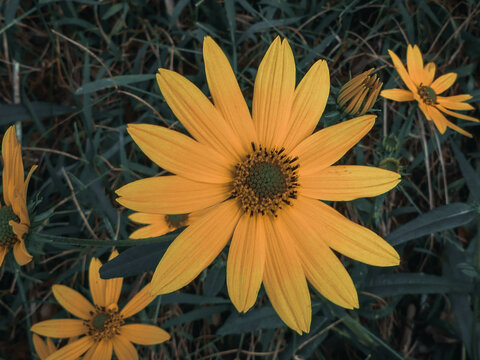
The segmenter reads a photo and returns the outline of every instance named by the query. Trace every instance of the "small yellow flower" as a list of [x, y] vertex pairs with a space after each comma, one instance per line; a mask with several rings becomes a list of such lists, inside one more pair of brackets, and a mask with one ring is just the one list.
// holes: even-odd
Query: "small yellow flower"
[[470, 133], [466, 131], [447, 120], [443, 113], [462, 119], [477, 122], [480, 120], [473, 117], [452, 111], [450, 110], [471, 110], [475, 108], [471, 105], [463, 102], [472, 98], [470, 94], [464, 94], [452, 96], [439, 96], [452, 86], [457, 78], [457, 74], [452, 72], [441, 76], [434, 80], [436, 68], [434, 63], [430, 62], [424, 66], [422, 55], [417, 45], [412, 46], [408, 44], [407, 53], [407, 63], [408, 71], [395, 53], [389, 50], [389, 53], [395, 67], [401, 78], [409, 90], [399, 89], [393, 89], [383, 90], [380, 95], [391, 100], [402, 102], [416, 100], [419, 107], [429, 121], [433, 121], [438, 130], [443, 134], [448, 127], [468, 137], [473, 137]]
[[[100, 278], [99, 271], [102, 264], [98, 258], [92, 258], [89, 270], [89, 281], [93, 304], [78, 292], [64, 285], [53, 285], [52, 290], [56, 299], [66, 310], [81, 319], [58, 319], [42, 321], [32, 326], [31, 331], [39, 335], [56, 338], [68, 338], [82, 336], [77, 340], [73, 341], [47, 357], [48, 360], [71, 360], [78, 359], [82, 354], [86, 353], [83, 359], [95, 359], [110, 360], [114, 351], [119, 360], [129, 360], [138, 359], [138, 354], [132, 343], [144, 345], [152, 345], [162, 343], [170, 338], [169, 334], [157, 326], [144, 324], [125, 324], [125, 320], [145, 308], [154, 298], [148, 284], [133, 297], [120, 312], [117, 304], [122, 288], [123, 278], [104, 280]], [[109, 258], [114, 258], [118, 254], [115, 250]]]
[[25, 265], [31, 261], [32, 257], [28, 252], [25, 246], [24, 237], [29, 231], [30, 223], [26, 200], [26, 195], [29, 181], [33, 172], [37, 167], [36, 165], [32, 167], [24, 181], [24, 170], [20, 146], [17, 139], [14, 126], [10, 126], [5, 133], [2, 143], [2, 154], [4, 163], [3, 176], [3, 195], [5, 206], [0, 207], [0, 266], [3, 264], [4, 258], [9, 249], [13, 246], [13, 251], [16, 262], [20, 265]]
[[356, 76], [345, 84], [340, 90], [337, 102], [344, 112], [349, 115], [362, 115], [369, 111], [373, 106], [383, 85], [377, 77], [377, 75], [370, 76], [370, 73], [374, 70], [373, 68], [361, 74]]
[[170, 245], [157, 267], [152, 280], [152, 291], [157, 294], [169, 293], [187, 285], [207, 267], [230, 241], [226, 278], [229, 295], [238, 311], [245, 312], [253, 306], [262, 283], [274, 308], [285, 323], [299, 333], [310, 331], [311, 303], [307, 280], [328, 299], [345, 308], [359, 307], [357, 293], [350, 276], [331, 248], [360, 261], [379, 266], [391, 266], [399, 264], [399, 255], [390, 245], [372, 231], [352, 222], [320, 200], [341, 201], [382, 194], [396, 186], [400, 180], [398, 174], [374, 167], [333, 165], [371, 129], [376, 116], [363, 116], [321, 130], [313, 134], [327, 102], [330, 87], [328, 66], [324, 60], [317, 61], [296, 87], [294, 57], [287, 40], [275, 39], [259, 66], [255, 82], [251, 115], [228, 60], [220, 48], [209, 36], [203, 42], [203, 53], [207, 80], [214, 104], [195, 85], [179, 74], [166, 69], [160, 69], [156, 79], [168, 104], [192, 137], [160, 126], [145, 124], [128, 124], [128, 132], [145, 154], [161, 167], [174, 175], [148, 178], [136, 181], [117, 190], [119, 203], [135, 211], [162, 214], [183, 214], [201, 210], [203, 214], [190, 224]]
[[57, 349], [56, 347], [50, 338], [47, 338], [45, 343], [38, 335], [34, 334], [33, 335], [33, 343], [35, 350], [37, 354], [40, 358], [41, 360], [45, 360], [47, 359], [49, 355], [53, 354]]
[[140, 224], [144, 224], [147, 225], [133, 232], [129, 237], [133, 239], [141, 239], [145, 238], [158, 237], [183, 227], [190, 225], [198, 216], [196, 215], [198, 212], [187, 214], [157, 214], [137, 212], [129, 216], [129, 219]]

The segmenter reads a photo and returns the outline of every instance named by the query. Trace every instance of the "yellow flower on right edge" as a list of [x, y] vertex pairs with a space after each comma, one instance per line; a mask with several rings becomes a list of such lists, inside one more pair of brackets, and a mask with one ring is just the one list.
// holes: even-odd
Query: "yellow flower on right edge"
[[416, 100], [420, 108], [428, 120], [433, 121], [439, 131], [443, 134], [448, 127], [468, 137], [473, 135], [447, 120], [443, 113], [462, 119], [477, 122], [480, 120], [473, 117], [452, 111], [450, 110], [471, 110], [475, 108], [471, 105], [463, 102], [472, 98], [470, 94], [464, 94], [452, 96], [439, 96], [444, 92], [451, 87], [457, 78], [457, 74], [452, 72], [443, 75], [434, 80], [436, 68], [434, 63], [430, 62], [424, 66], [421, 52], [417, 45], [412, 46], [408, 44], [407, 53], [407, 71], [402, 62], [393, 51], [388, 50], [389, 54], [398, 73], [409, 90], [399, 89], [393, 89], [383, 90], [380, 95], [386, 98], [400, 102]]

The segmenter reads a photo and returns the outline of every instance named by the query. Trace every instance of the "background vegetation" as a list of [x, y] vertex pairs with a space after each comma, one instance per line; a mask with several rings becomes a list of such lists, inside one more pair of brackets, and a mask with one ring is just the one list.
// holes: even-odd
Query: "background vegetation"
[[[435, 60], [439, 74], [455, 71], [460, 75], [450, 94], [470, 93], [477, 110], [480, 103], [480, 79], [478, 75], [480, 56], [480, 4], [476, 1], [361, 1], [207, 0], [203, 1], [93, 0], [9, 0], [0, 2], [0, 124], [2, 134], [13, 122], [21, 122], [25, 168], [39, 164], [30, 186], [29, 197], [34, 220], [29, 245], [35, 256], [34, 262], [19, 269], [10, 256], [0, 271], [0, 357], [7, 359], [33, 359], [30, 324], [53, 317], [67, 316], [51, 295], [51, 284], [62, 283], [87, 293], [86, 267], [92, 256], [107, 257], [111, 247], [94, 245], [96, 241], [125, 240], [136, 226], [127, 220], [128, 212], [115, 202], [114, 190], [131, 181], [163, 173], [137, 147], [125, 131], [127, 122], [159, 124], [182, 130], [159, 91], [154, 76], [158, 67], [173, 69], [189, 77], [208, 94], [201, 51], [203, 37], [210, 34], [229, 56], [247, 100], [251, 99], [256, 70], [271, 40], [278, 35], [288, 38], [297, 62], [297, 79], [301, 78], [316, 59], [327, 59], [332, 79], [331, 98], [318, 128], [343, 120], [335, 102], [337, 89], [352, 76], [375, 66], [387, 89], [401, 85], [386, 50], [392, 49], [405, 61], [407, 43], [418, 44], [428, 60]], [[378, 165], [386, 158], [395, 166], [397, 160], [404, 180], [396, 189], [383, 196], [333, 205], [353, 220], [373, 229], [394, 245], [403, 258], [398, 268], [375, 268], [342, 257], [360, 293], [360, 310], [346, 311], [326, 301], [312, 289], [313, 319], [310, 334], [299, 336], [284, 326], [272, 309], [262, 290], [255, 308], [241, 317], [231, 305], [225, 287], [226, 250], [195, 282], [178, 292], [159, 297], [139, 316], [141, 320], [159, 325], [171, 333], [173, 339], [156, 347], [139, 347], [145, 359], [480, 359], [479, 224], [480, 184], [480, 125], [454, 120], [475, 135], [471, 140], [449, 130], [442, 137], [411, 105], [378, 99], [374, 112], [378, 115], [376, 127], [341, 162]], [[124, 302], [150, 279], [152, 269], [165, 248], [165, 242], [128, 249], [129, 259], [105, 268], [103, 275], [127, 274], [122, 298]], [[425, 174], [431, 174], [430, 188]], [[478, 110], [469, 114], [479, 117]]]

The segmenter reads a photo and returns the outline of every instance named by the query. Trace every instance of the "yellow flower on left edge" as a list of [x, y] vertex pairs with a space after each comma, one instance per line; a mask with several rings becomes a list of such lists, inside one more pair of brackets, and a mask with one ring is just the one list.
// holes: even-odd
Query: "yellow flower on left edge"
[[[114, 352], [119, 360], [131, 360], [138, 359], [138, 354], [132, 343], [143, 345], [152, 345], [162, 343], [170, 338], [169, 334], [157, 326], [144, 324], [125, 324], [125, 320], [145, 308], [154, 298], [148, 285], [136, 294], [119, 312], [118, 304], [123, 282], [122, 278], [104, 280], [100, 278], [99, 271], [102, 264], [98, 258], [92, 258], [89, 270], [89, 279], [90, 289], [94, 305], [78, 292], [64, 285], [53, 285], [52, 290], [56, 299], [66, 310], [81, 319], [56, 319], [43, 321], [33, 325], [30, 331], [43, 336], [57, 338], [69, 338], [81, 336], [47, 357], [46, 360], [72, 360], [77, 359], [85, 353], [83, 360], [94, 359], [109, 360]], [[119, 255], [115, 250], [109, 259]]]
[[0, 208], [0, 266], [3, 264], [4, 258], [9, 249], [13, 247], [13, 252], [15, 259], [19, 265], [24, 265], [30, 262], [32, 258], [25, 247], [24, 238], [30, 227], [30, 223], [26, 200], [26, 195], [29, 181], [33, 172], [37, 167], [36, 165], [32, 167], [24, 181], [24, 170], [21, 152], [21, 147], [17, 139], [14, 126], [10, 126], [5, 133], [2, 143], [2, 154], [4, 163], [3, 176], [3, 196], [5, 205]]

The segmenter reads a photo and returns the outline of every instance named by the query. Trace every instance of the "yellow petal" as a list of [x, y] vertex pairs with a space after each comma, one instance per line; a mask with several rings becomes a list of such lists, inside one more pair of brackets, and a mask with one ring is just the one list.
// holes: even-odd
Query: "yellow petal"
[[394, 188], [400, 181], [400, 175], [394, 172], [374, 167], [350, 165], [344, 166], [331, 166], [317, 173], [300, 178], [301, 188], [301, 195], [321, 200], [336, 201], [348, 201], [363, 197], [370, 197], [382, 194]]
[[25, 234], [28, 233], [29, 228], [30, 227], [25, 224], [16, 222], [12, 220], [10, 220], [9, 223], [15, 235], [17, 235], [18, 239], [23, 239]]
[[310, 296], [304, 272], [295, 247], [295, 239], [292, 238], [285, 223], [285, 217], [289, 211], [282, 211], [276, 219], [266, 215], [265, 226], [266, 240], [266, 258], [263, 281], [266, 292], [274, 308], [282, 320], [291, 328], [300, 334], [304, 332], [308, 333], [310, 329], [311, 315], [311, 307]]
[[445, 101], [452, 102], [459, 102], [466, 101], [472, 99], [472, 96], [468, 94], [459, 94], [461, 95], [457, 95], [445, 97], [441, 96], [437, 96], [437, 100], [441, 99], [440, 100], [444, 99]]
[[40, 322], [33, 325], [30, 330], [35, 333], [44, 336], [56, 338], [67, 338], [72, 337], [79, 336], [86, 333], [87, 329], [82, 320], [76, 319], [54, 319]]
[[231, 159], [239, 159], [243, 152], [238, 137], [236, 137], [232, 129], [223, 118], [220, 113], [206, 97], [198, 87], [181, 75], [173, 71], [165, 69], [159, 69], [157, 76], [157, 81], [161, 91], [166, 101], [176, 116], [192, 136], [199, 142], [217, 150]]
[[435, 63], [431, 62], [429, 62], [429, 63], [425, 65], [423, 73], [423, 83], [422, 85], [426, 86], [430, 86], [434, 78], [435, 73], [436, 69]]
[[223, 117], [227, 123], [233, 130], [236, 136], [240, 141], [244, 152], [251, 151], [251, 141], [257, 142], [256, 133], [250, 113], [235, 76], [227, 58], [221, 49], [210, 36], [204, 37], [203, 48], [203, 54], [208, 85], [216, 108], [222, 113]]
[[0, 266], [2, 266], [4, 259], [5, 256], [8, 251], [8, 248], [4, 246], [0, 246]]
[[[113, 304], [117, 305], [120, 296], [123, 283], [123, 278], [121, 277], [105, 280], [105, 303], [107, 307]], [[114, 250], [109, 257], [109, 261], [118, 256], [118, 251]]]
[[52, 286], [52, 291], [55, 297], [59, 304], [72, 314], [82, 319], [86, 320], [92, 318], [91, 314], [96, 310], [89, 301], [82, 295], [78, 292], [65, 285], [59, 285], [57, 284]]
[[74, 342], [68, 344], [49, 356], [46, 360], [75, 360], [79, 359], [81, 355], [85, 353], [89, 348], [95, 345], [94, 339], [89, 336], [85, 336]]
[[90, 290], [94, 304], [100, 306], [109, 306], [105, 302], [105, 298], [106, 280], [101, 279], [99, 274], [99, 270], [102, 264], [98, 258], [92, 258], [90, 263], [89, 272], [89, 282]]
[[161, 343], [166, 341], [170, 339], [170, 335], [164, 330], [158, 327], [153, 325], [141, 324], [129, 324], [121, 327], [120, 332], [122, 337], [125, 337], [131, 342], [142, 345], [153, 345]]
[[231, 170], [233, 164], [222, 155], [213, 149], [192, 139], [187, 136], [175, 131], [159, 126], [147, 124], [128, 124], [128, 131], [136, 143], [147, 156], [158, 165], [169, 172], [179, 175], [194, 181], [213, 183], [226, 183], [231, 181]]
[[296, 204], [309, 223], [323, 241], [331, 248], [351, 258], [367, 264], [378, 266], [395, 266], [399, 264], [399, 256], [394, 248], [379, 236], [367, 228], [353, 222], [346, 218], [341, 214], [329, 206], [317, 200], [299, 197]]
[[328, 66], [325, 60], [319, 60], [311, 67], [298, 86], [295, 90], [294, 97], [287, 135], [284, 145], [288, 152], [292, 149], [313, 132], [321, 117], [325, 108], [328, 98], [330, 87], [330, 78]]
[[37, 335], [33, 334], [32, 338], [34, 347], [36, 352], [40, 358], [41, 360], [45, 360], [48, 356], [50, 352], [47, 346], [43, 340]]
[[183, 214], [203, 209], [209, 207], [230, 197], [231, 189], [231, 184], [215, 184], [192, 181], [178, 176], [163, 176], [159, 177], [153, 177], [135, 181], [124, 186], [117, 190], [116, 194], [120, 196], [116, 201], [130, 209], [141, 212], [161, 214]]
[[265, 260], [265, 233], [264, 216], [258, 215], [243, 214], [238, 223], [231, 242], [228, 255], [227, 266], [227, 274], [226, 278], [228, 291], [231, 301], [239, 312], [246, 312], [254, 305], [262, 282]]
[[91, 360], [109, 360], [112, 358], [113, 348], [113, 344], [111, 340], [102, 339], [98, 344], [93, 354], [92, 355]]
[[81, 359], [84, 360], [91, 360], [97, 348], [98, 344], [97, 342], [92, 346], [90, 347], [86, 353], [85, 353]]
[[[435, 114], [445, 127], [449, 127], [465, 136], [472, 138], [472, 134], [466, 131], [449, 121], [441, 112], [434, 108], [430, 107], [429, 109], [431, 112], [435, 112]], [[439, 106], [436, 107], [439, 108], [443, 111], [447, 110]]]
[[380, 94], [382, 97], [393, 100], [399, 102], [412, 101], [414, 100], [414, 96], [412, 92], [408, 90], [400, 89], [389, 89], [385, 90], [382, 90]]
[[467, 120], [475, 122], [479, 122], [480, 120], [476, 118], [470, 116], [455, 112], [451, 111], [447, 109], [443, 106], [441, 105], [437, 105], [436, 108], [449, 115], [465, 120]]
[[417, 91], [417, 89], [409, 74], [405, 68], [403, 64], [396, 54], [392, 51], [388, 49], [388, 52], [398, 73], [405, 84], [409, 89], [412, 93]]
[[155, 299], [157, 295], [152, 295], [151, 283], [142, 288], [139, 292], [132, 297], [121, 311], [120, 314], [125, 318], [130, 317], [142, 310], [148, 305]]
[[414, 46], [408, 45], [407, 52], [407, 60], [408, 72], [415, 85], [418, 86], [422, 83], [423, 79], [423, 59], [420, 51], [417, 45]]
[[427, 106], [428, 112], [432, 120], [441, 134], [445, 133], [447, 127], [446, 120], [445, 116], [438, 111], [435, 107], [431, 106]]
[[287, 128], [291, 110], [295, 86], [295, 65], [293, 55], [290, 46], [285, 38], [282, 42], [278, 36], [270, 46], [261, 62], [257, 72], [254, 87], [254, 92], [252, 106], [253, 121], [257, 131], [259, 143], [268, 148], [277, 145], [282, 144], [287, 134]]
[[428, 106], [424, 103], [421, 101], [419, 101], [418, 104], [419, 107], [422, 112], [423, 112], [427, 119], [428, 120], [432, 121], [432, 118], [429, 112], [429, 106]]
[[38, 167], [37, 165], [33, 165], [28, 174], [24, 182], [24, 191], [26, 195], [28, 187], [32, 174]]
[[128, 236], [132, 239], [140, 239], [158, 237], [168, 233], [169, 232], [176, 230], [177, 229], [171, 228], [169, 227], [166, 222], [162, 222], [164, 223], [159, 223], [146, 226], [136, 230]]
[[[56, 351], [57, 349], [52, 340], [50, 339], [52, 338], [47, 338], [46, 341], [47, 347], [50, 354]], [[72, 338], [69, 339], [69, 340], [70, 341]]]
[[298, 171], [300, 176], [304, 176], [318, 172], [328, 167], [337, 161], [367, 133], [373, 127], [376, 116], [372, 115], [365, 115], [323, 129], [318, 131], [301, 142], [291, 153], [292, 156], [298, 156], [300, 166]]
[[449, 73], [444, 75], [443, 75], [436, 79], [430, 86], [435, 92], [437, 96], [446, 90], [451, 87], [456, 80], [457, 78], [457, 74], [455, 73]]
[[33, 257], [29, 253], [26, 248], [23, 240], [19, 240], [21, 241], [16, 242], [13, 247], [13, 253], [16, 261], [19, 265], [23, 266], [32, 261]]
[[125, 336], [120, 335], [116, 336], [112, 339], [113, 345], [113, 349], [118, 359], [119, 360], [138, 360], [138, 354], [135, 348], [129, 340]]
[[474, 110], [474, 108], [471, 104], [462, 102], [460, 101], [453, 101], [450, 99], [454, 97], [447, 97], [437, 96], [437, 102], [447, 109], [456, 110]]
[[152, 291], [157, 294], [169, 293], [178, 289], [186, 285], [195, 278], [210, 264], [226, 245], [232, 234], [240, 216], [240, 207], [235, 200], [229, 200], [214, 207], [184, 230], [173, 242], [169, 247], [157, 267], [152, 280]]
[[299, 197], [300, 204], [296, 203], [295, 209], [289, 212], [285, 219], [289, 229], [295, 238], [295, 243], [297, 252], [308, 280], [324, 297], [336, 304], [345, 308], [358, 308], [358, 296], [354, 285], [347, 271], [337, 257], [324, 242], [322, 233], [319, 233], [319, 227], [305, 212], [306, 207], [301, 204], [303, 198]]
[[4, 165], [2, 177], [3, 185], [3, 194], [4, 200], [7, 206], [12, 206], [13, 196], [18, 175], [18, 171], [17, 166], [21, 166], [22, 173], [21, 175], [23, 183], [23, 163], [22, 163], [20, 150], [17, 138], [16, 139], [15, 128], [12, 124], [7, 130], [4, 135], [2, 142], [2, 154]]

